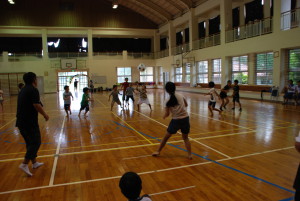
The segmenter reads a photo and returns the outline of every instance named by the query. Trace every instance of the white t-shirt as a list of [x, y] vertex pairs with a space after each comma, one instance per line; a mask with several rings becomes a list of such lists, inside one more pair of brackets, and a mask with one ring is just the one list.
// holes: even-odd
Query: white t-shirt
[[296, 86], [295, 85], [291, 86], [293, 85], [288, 85], [288, 93], [295, 93]]
[[296, 92], [299, 93], [300, 93], [300, 86], [297, 85], [296, 88]]
[[[186, 108], [184, 102], [185, 98], [181, 95], [177, 94], [175, 94], [176, 99], [177, 97], [178, 105], [174, 106], [175, 107], [170, 107], [169, 109], [172, 115], [172, 119], [181, 119], [185, 118], [189, 116], [186, 110]], [[167, 107], [166, 105], [170, 98], [170, 96], [166, 101], [165, 103], [165, 107]]]
[[209, 100], [212, 102], [216, 102], [217, 98], [217, 93], [215, 89], [213, 88], [212, 88], [209, 90], [210, 98]]

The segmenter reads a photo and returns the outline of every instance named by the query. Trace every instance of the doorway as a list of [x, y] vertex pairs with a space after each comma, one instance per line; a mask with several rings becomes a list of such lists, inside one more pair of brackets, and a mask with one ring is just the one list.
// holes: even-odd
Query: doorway
[[70, 89], [70, 91], [75, 91], [74, 86], [74, 81], [77, 80], [78, 82], [77, 92], [78, 91], [82, 91], [84, 87], [88, 87], [88, 71], [61, 71], [56, 73], [58, 78], [57, 81], [57, 91], [59, 92], [64, 91], [64, 86], [68, 85]]

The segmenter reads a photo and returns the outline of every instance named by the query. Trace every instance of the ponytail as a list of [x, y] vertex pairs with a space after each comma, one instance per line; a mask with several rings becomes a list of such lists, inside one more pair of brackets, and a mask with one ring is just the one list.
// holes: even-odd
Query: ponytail
[[173, 107], [177, 105], [178, 105], [178, 101], [175, 95], [175, 92], [176, 88], [175, 84], [171, 82], [167, 82], [165, 87], [166, 91], [170, 94], [170, 98], [169, 100], [166, 104], [167, 107]]

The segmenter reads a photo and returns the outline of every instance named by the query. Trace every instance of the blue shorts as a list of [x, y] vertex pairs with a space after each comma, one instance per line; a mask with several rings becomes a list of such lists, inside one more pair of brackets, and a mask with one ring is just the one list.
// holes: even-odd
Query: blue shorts
[[86, 112], [90, 111], [89, 110], [89, 105], [81, 105], [80, 111], [81, 111], [85, 109]]
[[181, 133], [184, 134], [188, 134], [190, 132], [190, 128], [189, 117], [185, 117], [187, 118], [179, 119], [172, 119], [168, 127], [167, 132], [171, 134], [176, 134], [178, 130], [181, 130]]
[[65, 110], [69, 110], [70, 108], [70, 104], [64, 104], [64, 108]]

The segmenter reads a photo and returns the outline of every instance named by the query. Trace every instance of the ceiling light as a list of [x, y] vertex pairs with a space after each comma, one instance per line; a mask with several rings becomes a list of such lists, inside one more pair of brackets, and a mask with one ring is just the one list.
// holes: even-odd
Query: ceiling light
[[10, 4], [14, 4], [16, 3], [12, 0], [8, 0], [8, 1]]
[[117, 0], [113, 0], [112, 3], [112, 7], [113, 9], [117, 9], [118, 7], [118, 1]]
[[118, 4], [113, 4], [112, 8], [115, 9], [119, 8], [118, 7]]

